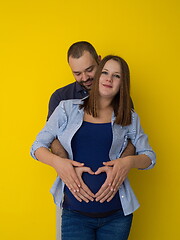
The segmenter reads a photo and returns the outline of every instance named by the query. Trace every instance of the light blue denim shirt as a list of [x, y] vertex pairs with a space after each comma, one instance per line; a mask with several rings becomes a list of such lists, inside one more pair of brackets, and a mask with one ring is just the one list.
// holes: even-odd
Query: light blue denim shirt
[[[74, 135], [81, 126], [83, 121], [84, 112], [83, 109], [79, 109], [79, 105], [82, 104], [82, 100], [76, 99], [72, 100], [61, 101], [60, 103], [51, 116], [45, 126], [42, 130], [37, 136], [36, 140], [33, 144], [31, 148], [31, 156], [36, 159], [34, 154], [37, 149], [41, 147], [49, 148], [52, 141], [57, 137], [67, 152], [70, 159], [73, 159], [73, 155], [71, 145], [71, 141]], [[112, 125], [113, 139], [111, 148], [109, 154], [110, 160], [114, 160], [120, 157], [122, 153], [126, 147], [129, 139], [130, 139], [136, 150], [136, 154], [144, 154], [148, 156], [151, 160], [151, 165], [147, 169], [151, 169], [155, 164], [156, 156], [148, 142], [148, 137], [143, 131], [140, 125], [140, 121], [138, 115], [132, 111], [132, 121], [131, 125], [126, 126], [122, 127], [121, 125], [114, 123], [115, 119], [114, 113], [112, 119]], [[128, 178], [126, 178], [119, 190], [119, 194], [123, 210], [125, 215], [127, 215], [135, 211], [139, 206], [138, 201], [130, 185]], [[52, 194], [56, 205], [62, 207], [63, 196], [64, 188], [64, 184], [62, 180], [58, 176], [51, 189]]]

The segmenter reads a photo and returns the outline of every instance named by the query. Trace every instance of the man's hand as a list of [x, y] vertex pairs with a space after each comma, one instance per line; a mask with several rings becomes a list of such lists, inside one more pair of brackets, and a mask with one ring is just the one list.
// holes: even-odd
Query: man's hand
[[95, 173], [96, 175], [101, 173], [102, 172], [106, 172], [107, 176], [106, 180], [100, 189], [95, 195], [96, 201], [100, 201], [101, 203], [105, 201], [109, 202], [114, 196], [119, 189], [121, 185], [127, 176], [129, 172], [133, 165], [131, 159], [127, 157], [123, 158], [119, 158], [115, 160], [102, 163], [106, 166], [98, 169]]

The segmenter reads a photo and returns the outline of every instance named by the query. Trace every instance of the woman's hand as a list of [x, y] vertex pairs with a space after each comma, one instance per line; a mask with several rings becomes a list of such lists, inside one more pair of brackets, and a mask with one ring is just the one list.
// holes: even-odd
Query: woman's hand
[[82, 179], [82, 175], [85, 171], [86, 172], [93, 175], [95, 173], [88, 167], [75, 167], [74, 169], [77, 175], [80, 182], [81, 186], [78, 192], [72, 192], [72, 193], [77, 200], [81, 202], [82, 200], [88, 203], [90, 201], [88, 200], [93, 201], [95, 196], [87, 186]]
[[61, 179], [71, 191], [72, 192], [78, 192], [81, 186], [81, 184], [77, 175], [75, 171], [75, 167], [81, 167], [85, 164], [81, 163], [65, 158], [61, 158], [57, 156], [54, 156], [55, 160], [53, 166], [56, 171], [58, 175]]
[[101, 203], [105, 201], [109, 202], [114, 196], [119, 189], [122, 184], [127, 176], [130, 170], [133, 166], [132, 159], [127, 157], [123, 157], [125, 158], [118, 158], [118, 159], [102, 163], [106, 166], [98, 169], [95, 173], [96, 175], [101, 173], [102, 172], [106, 172], [107, 176], [106, 180], [100, 189], [95, 195], [96, 201], [100, 201]]

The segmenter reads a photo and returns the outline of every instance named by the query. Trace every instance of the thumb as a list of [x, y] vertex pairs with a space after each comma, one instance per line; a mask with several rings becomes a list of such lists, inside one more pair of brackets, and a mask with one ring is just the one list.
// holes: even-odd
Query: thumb
[[71, 163], [72, 165], [76, 167], [80, 167], [84, 166], [84, 163], [77, 162], [72, 160]]
[[95, 175], [97, 175], [103, 172], [106, 172], [105, 167], [102, 167], [98, 168], [98, 169], [95, 173]]
[[94, 175], [94, 172], [90, 169], [92, 168], [86, 167], [82, 168], [85, 170], [82, 172], [86, 172], [90, 174]]

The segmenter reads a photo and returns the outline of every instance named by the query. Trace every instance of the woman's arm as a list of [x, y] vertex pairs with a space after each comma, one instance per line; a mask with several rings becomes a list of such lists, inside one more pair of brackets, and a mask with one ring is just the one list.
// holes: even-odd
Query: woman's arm
[[[61, 157], [54, 154], [44, 147], [40, 147], [34, 153], [36, 158], [41, 162], [50, 166], [54, 168], [58, 175], [61, 179], [71, 191], [77, 200], [81, 202], [83, 200], [87, 202], [90, 200], [93, 201], [94, 194], [88, 189], [81, 179], [82, 172], [89, 172], [90, 174], [94, 174], [89, 168], [85, 167], [83, 167], [84, 165], [85, 164], [81, 163], [65, 158], [61, 158]], [[79, 174], [79, 178], [74, 168], [76, 167], [81, 167], [80, 169], [81, 173]], [[83, 187], [80, 189], [81, 185]], [[75, 186], [77, 185], [78, 187]]]
[[[80, 186], [82, 189], [82, 182], [80, 176], [78, 176], [74, 168], [80, 166], [84, 166], [78, 162], [68, 159], [65, 151], [60, 143], [56, 138], [60, 128], [65, 126], [67, 122], [67, 114], [64, 108], [63, 102], [58, 106], [55, 110], [42, 130], [37, 136], [36, 139], [31, 148], [31, 156], [36, 159], [54, 168], [59, 176], [62, 180], [69, 188], [71, 192], [75, 195], [80, 191]], [[88, 188], [84, 183], [83, 188], [86, 193], [81, 199], [91, 200], [94, 195]], [[55, 153], [48, 151], [53, 141], [53, 150]], [[79, 196], [74, 196], [77, 198]]]
[[148, 142], [148, 140], [147, 136], [143, 131], [141, 127], [139, 118], [137, 114], [133, 112], [133, 118], [131, 126], [128, 133], [128, 138], [130, 138], [132, 143], [134, 146], [136, 150], [136, 155], [132, 156], [128, 156], [104, 163], [102, 163], [106, 166], [101, 168], [94, 174], [98, 174], [101, 172], [106, 172], [107, 176], [107, 178], [105, 182], [101, 188], [95, 196], [97, 201], [103, 202], [107, 200], [108, 202], [112, 199], [119, 188], [127, 176], [131, 168], [146, 169], [151, 169], [155, 164], [155, 159], [156, 157], [154, 152]]

